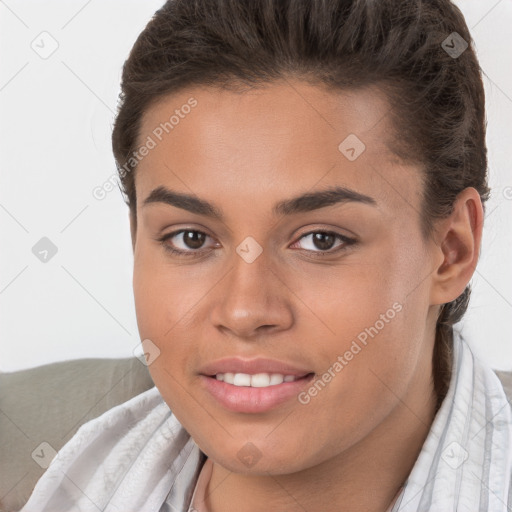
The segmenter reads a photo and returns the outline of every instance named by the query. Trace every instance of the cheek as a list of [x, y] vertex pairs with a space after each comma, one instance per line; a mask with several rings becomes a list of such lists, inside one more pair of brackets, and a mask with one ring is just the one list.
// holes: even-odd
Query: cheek
[[[317, 319], [311, 318], [317, 323], [321, 319], [325, 325], [324, 334], [335, 333], [338, 339], [350, 340], [367, 327], [371, 326], [387, 313], [392, 318], [396, 312], [392, 305], [402, 303], [409, 289], [407, 275], [399, 256], [391, 249], [376, 248], [360, 256], [356, 254], [352, 255], [341, 265], [334, 267], [328, 272], [323, 269], [313, 269], [306, 275], [296, 275], [293, 281], [294, 293], [317, 315]], [[300, 307], [306, 315], [311, 316], [307, 308]]]
[[[336, 269], [329, 277], [310, 289], [309, 296], [305, 286], [296, 294], [306, 297], [303, 301], [315, 305], [315, 312], [329, 330], [324, 329], [324, 343], [319, 344], [319, 352], [333, 364], [339, 354], [350, 360], [347, 381], [358, 382], [357, 400], [371, 399], [380, 386], [369, 370], [371, 369], [399, 387], [408, 380], [419, 356], [425, 334], [425, 321], [428, 310], [428, 280], [424, 279], [428, 266], [421, 244], [412, 244], [415, 236], [411, 235], [408, 242], [403, 238], [389, 239], [366, 253], [355, 265], [347, 264]], [[345, 386], [344, 379], [339, 379], [340, 385]]]
[[148, 367], [153, 380], [168, 403], [176, 407], [184, 388], [188, 389], [191, 383], [186, 380], [192, 378], [186, 370], [196, 363], [198, 340], [205, 337], [199, 334], [205, 324], [205, 319], [199, 320], [198, 316], [202, 310], [202, 299], [209, 288], [203, 280], [193, 276], [192, 266], [181, 269], [177, 266], [171, 266], [160, 258], [149, 255], [145, 259], [141, 250], [133, 271], [133, 291], [139, 335], [141, 340], [148, 339], [158, 347], [158, 356]]
[[159, 249], [145, 250], [140, 250], [134, 267], [133, 278], [133, 290], [137, 319], [141, 336], [152, 337], [163, 340], [171, 336], [174, 330], [181, 329], [189, 322], [194, 313], [194, 308], [207, 289], [202, 279], [198, 279], [194, 274], [193, 266], [187, 266], [181, 267], [169, 264], [161, 254]]

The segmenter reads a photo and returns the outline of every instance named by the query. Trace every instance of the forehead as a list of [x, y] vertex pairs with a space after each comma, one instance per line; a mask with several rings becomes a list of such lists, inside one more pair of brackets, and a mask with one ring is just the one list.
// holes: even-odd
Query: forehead
[[[137, 197], [144, 198], [158, 185], [164, 184], [203, 196], [220, 197], [235, 189], [241, 202], [251, 199], [257, 191], [278, 197], [288, 196], [286, 189], [302, 190], [311, 189], [320, 179], [326, 184], [341, 184], [368, 194], [372, 190], [382, 197], [403, 202], [403, 197], [419, 196], [419, 172], [399, 160], [388, 147], [395, 128], [391, 125], [390, 106], [384, 94], [376, 87], [354, 91], [330, 92], [323, 88], [297, 81], [283, 81], [257, 89], [238, 92], [209, 87], [195, 87], [164, 97], [148, 109], [142, 119], [139, 135], [139, 146], [151, 138], [155, 145], [139, 163], [136, 175]], [[346, 150], [355, 149], [356, 159], [347, 158]]]
[[[287, 80], [269, 84], [264, 87], [237, 92], [211, 87], [195, 87], [161, 98], [143, 113], [140, 135], [152, 133], [159, 125], [167, 123], [173, 115], [171, 134], [176, 141], [187, 132], [187, 125], [193, 124], [196, 135], [195, 140], [236, 141], [245, 136], [245, 147], [248, 151], [253, 143], [271, 142], [276, 135], [295, 135], [295, 139], [312, 146], [317, 146], [318, 139], [324, 139], [327, 132], [336, 140], [352, 132], [368, 141], [367, 149], [371, 151], [386, 151], [392, 127], [388, 115], [390, 106], [383, 92], [376, 87], [353, 91], [329, 91], [323, 87], [311, 85], [300, 81]], [[192, 109], [188, 106], [193, 99], [197, 103]]]

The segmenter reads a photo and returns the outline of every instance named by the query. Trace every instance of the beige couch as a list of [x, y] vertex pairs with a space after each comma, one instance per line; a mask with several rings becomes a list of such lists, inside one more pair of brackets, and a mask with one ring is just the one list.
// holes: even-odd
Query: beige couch
[[[74, 434], [81, 425], [117, 405], [154, 386], [146, 366], [138, 358], [124, 359], [88, 359], [63, 362], [12, 373], [0, 374], [0, 512], [13, 512], [19, 510], [28, 499], [36, 482], [44, 472], [53, 450], [58, 451]], [[496, 372], [500, 378], [510, 401], [512, 397], [512, 372]]]

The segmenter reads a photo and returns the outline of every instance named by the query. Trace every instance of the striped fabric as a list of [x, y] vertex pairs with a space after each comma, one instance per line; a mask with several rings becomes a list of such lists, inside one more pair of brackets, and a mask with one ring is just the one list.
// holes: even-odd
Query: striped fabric
[[498, 512], [512, 511], [512, 410], [499, 379], [491, 369], [475, 358], [469, 346], [460, 333], [456, 333], [454, 341], [454, 361], [452, 378], [448, 392], [435, 418], [423, 447], [392, 512], [475, 512], [479, 511]]
[[[60, 451], [36, 486], [29, 500], [20, 512], [186, 512], [189, 508], [199, 474], [206, 457], [168, 408], [157, 389], [153, 388], [118, 406], [82, 426], [75, 435]], [[456, 332], [454, 347], [454, 362], [451, 383], [447, 395], [436, 416], [417, 460], [397, 500], [391, 508], [391, 512], [512, 512], [512, 410], [499, 379], [491, 369], [476, 359], [466, 341]]]

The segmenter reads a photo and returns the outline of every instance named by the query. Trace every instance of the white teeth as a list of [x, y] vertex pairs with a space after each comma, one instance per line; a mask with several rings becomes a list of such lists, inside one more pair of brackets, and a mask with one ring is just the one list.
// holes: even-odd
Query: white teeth
[[[231, 384], [235, 383], [234, 382], [234, 373], [225, 373], [224, 376], [224, 382]], [[221, 373], [220, 375], [222, 375]]]
[[270, 381], [271, 381], [269, 374], [265, 373], [261, 373], [253, 375], [252, 374], [251, 380], [251, 384], [249, 384], [253, 387], [266, 387], [270, 385]]
[[234, 379], [233, 384], [236, 386], [250, 386], [251, 384], [251, 376], [247, 374], [239, 373], [234, 374]]
[[270, 378], [270, 385], [274, 385], [281, 384], [284, 380], [284, 376], [280, 374], [272, 374]]
[[241, 373], [220, 373], [215, 376], [216, 379], [236, 386], [265, 387], [276, 385], [286, 382], [291, 382], [297, 379], [297, 377], [290, 375], [262, 373], [252, 375]]

